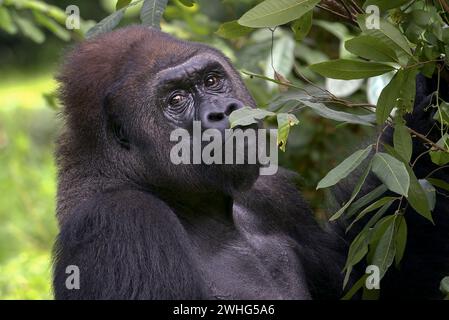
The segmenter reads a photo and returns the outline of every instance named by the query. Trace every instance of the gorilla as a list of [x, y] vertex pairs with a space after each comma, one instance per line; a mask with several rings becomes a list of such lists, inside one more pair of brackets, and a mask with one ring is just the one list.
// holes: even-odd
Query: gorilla
[[[57, 214], [60, 230], [54, 249], [53, 287], [56, 299], [339, 299], [342, 295], [342, 271], [351, 238], [339, 224], [318, 225], [310, 208], [295, 186], [296, 175], [282, 168], [273, 175], [259, 176], [259, 164], [230, 165], [174, 164], [170, 161], [170, 133], [177, 128], [191, 130], [193, 121], [200, 121], [203, 129], [214, 128], [222, 131], [229, 127], [229, 113], [245, 106], [257, 107], [235, 68], [220, 52], [205, 45], [179, 40], [159, 31], [139, 26], [131, 26], [98, 36], [80, 44], [66, 56], [58, 77], [65, 125], [57, 144], [58, 185]], [[447, 195], [439, 191], [433, 225], [409, 208], [406, 213], [410, 236], [401, 270], [382, 281], [382, 297], [409, 298], [439, 298], [439, 281], [449, 273], [449, 209]], [[432, 117], [425, 111], [435, 87], [433, 81], [419, 76], [415, 109], [407, 125], [424, 134], [433, 126]], [[66, 287], [69, 266], [79, 267], [80, 285], [75, 289]], [[350, 180], [334, 192], [337, 199], [347, 200], [354, 186]], [[427, 155], [421, 160], [418, 175], [424, 176], [435, 168]], [[435, 177], [449, 182], [449, 171], [445, 169], [438, 171]], [[380, 182], [369, 176], [369, 186], [376, 187]], [[391, 139], [391, 132], [387, 131], [383, 139], [388, 143]]]

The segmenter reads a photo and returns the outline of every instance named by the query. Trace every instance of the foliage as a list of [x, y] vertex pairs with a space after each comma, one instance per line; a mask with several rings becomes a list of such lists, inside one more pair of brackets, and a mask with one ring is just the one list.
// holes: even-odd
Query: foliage
[[[50, 286], [50, 258], [51, 248], [56, 232], [56, 223], [54, 217], [55, 205], [54, 201], [55, 191], [55, 170], [53, 161], [52, 142], [55, 137], [57, 127], [53, 111], [45, 107], [45, 102], [41, 99], [38, 107], [36, 98], [32, 91], [36, 88], [36, 82], [41, 81], [35, 78], [31, 87], [21, 89], [22, 98], [20, 102], [22, 106], [28, 103], [26, 97], [27, 93], [32, 94], [32, 109], [24, 108], [18, 108], [15, 99], [5, 100], [12, 91], [8, 84], [2, 83], [0, 93], [0, 100], [9, 102], [3, 103], [0, 112], [0, 177], [0, 219], [2, 223], [0, 227], [0, 298], [5, 299], [48, 299], [52, 297]], [[42, 89], [49, 89], [48, 85], [44, 83]]]
[[10, 34], [15, 34], [20, 31], [25, 36], [38, 43], [43, 43], [46, 37], [42, 29], [46, 29], [62, 40], [67, 41], [81, 37], [86, 29], [92, 26], [92, 22], [80, 21], [81, 29], [67, 30], [66, 25], [67, 16], [65, 11], [58, 7], [38, 0], [4, 0], [0, 2], [0, 28]]

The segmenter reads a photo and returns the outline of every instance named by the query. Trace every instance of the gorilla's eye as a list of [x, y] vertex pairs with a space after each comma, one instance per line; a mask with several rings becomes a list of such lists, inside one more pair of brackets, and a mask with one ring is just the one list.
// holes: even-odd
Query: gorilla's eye
[[182, 93], [178, 92], [172, 95], [169, 100], [169, 104], [173, 106], [177, 106], [181, 104], [185, 101], [186, 97], [186, 95]]
[[217, 87], [220, 84], [221, 80], [218, 76], [219, 75], [214, 74], [210, 74], [205, 78], [204, 82], [205, 86], [209, 88]]

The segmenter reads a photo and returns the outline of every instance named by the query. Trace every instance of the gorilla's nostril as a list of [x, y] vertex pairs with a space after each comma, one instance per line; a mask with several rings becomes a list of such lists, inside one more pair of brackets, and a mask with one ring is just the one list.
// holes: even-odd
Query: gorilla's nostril
[[220, 121], [224, 119], [224, 114], [222, 113], [210, 113], [207, 118], [208, 118], [209, 121]]
[[238, 109], [238, 108], [237, 104], [234, 104], [234, 103], [230, 105], [229, 106], [226, 111], [225, 113], [227, 117], [228, 116], [234, 111]]

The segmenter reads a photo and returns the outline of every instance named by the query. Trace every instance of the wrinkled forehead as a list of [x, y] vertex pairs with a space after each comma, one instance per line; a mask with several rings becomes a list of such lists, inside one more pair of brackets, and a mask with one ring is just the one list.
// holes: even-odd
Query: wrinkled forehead
[[158, 35], [146, 37], [139, 45], [141, 50], [134, 50], [138, 55], [139, 64], [149, 66], [154, 76], [159, 77], [171, 75], [182, 70], [188, 71], [200, 66], [212, 65], [221, 66], [225, 69], [230, 69], [232, 68], [225, 57], [218, 51], [202, 44], [180, 40], [165, 34], [156, 34]]

